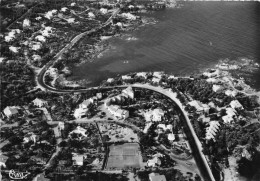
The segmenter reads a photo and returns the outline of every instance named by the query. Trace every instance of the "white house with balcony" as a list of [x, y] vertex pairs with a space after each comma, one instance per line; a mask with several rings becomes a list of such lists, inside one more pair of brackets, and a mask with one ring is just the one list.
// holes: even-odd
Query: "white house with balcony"
[[218, 121], [210, 121], [209, 123], [209, 127], [206, 128], [206, 140], [208, 140], [213, 139], [215, 142], [215, 137], [220, 127], [220, 125]]

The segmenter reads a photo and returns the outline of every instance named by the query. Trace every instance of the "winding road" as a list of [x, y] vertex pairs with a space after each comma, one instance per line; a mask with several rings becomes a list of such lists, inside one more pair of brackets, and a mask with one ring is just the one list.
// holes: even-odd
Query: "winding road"
[[[200, 142], [193, 128], [186, 112], [185, 110], [184, 112], [183, 106], [179, 100], [176, 97], [177, 94], [171, 91], [164, 89], [161, 87], [156, 87], [146, 84], [134, 84], [130, 85], [126, 85], [109, 87], [102, 87], [102, 89], [109, 88], [125, 88], [123, 87], [131, 86], [135, 88], [146, 89], [154, 91], [164, 95], [172, 100], [179, 108], [181, 112], [181, 113], [185, 119], [188, 129], [189, 132], [192, 136], [192, 140], [188, 140], [194, 142], [194, 147], [192, 147], [193, 154], [194, 154], [198, 155], [194, 158], [198, 164], [199, 161], [200, 165], [198, 166], [200, 173], [200, 174], [205, 181], [215, 181], [215, 180], [212, 173], [204, 154], [202, 152], [202, 147]], [[84, 89], [74, 90], [67, 90], [57, 89], [48, 85], [47, 86], [44, 82], [44, 77], [47, 70], [56, 62], [60, 59], [61, 55], [72, 47], [83, 37], [103, 28], [111, 23], [111, 21], [120, 11], [120, 9], [116, 9], [109, 19], [102, 25], [89, 31], [84, 32], [78, 35], [68, 44], [60, 51], [57, 53], [53, 60], [49, 62], [41, 69], [39, 73], [36, 77], [36, 80], [38, 87], [44, 91], [48, 91], [57, 93], [61, 93], [84, 92], [94, 89], [98, 89], [101, 87], [93, 87]], [[182, 165], [184, 164], [189, 165], [184, 161], [182, 161]]]

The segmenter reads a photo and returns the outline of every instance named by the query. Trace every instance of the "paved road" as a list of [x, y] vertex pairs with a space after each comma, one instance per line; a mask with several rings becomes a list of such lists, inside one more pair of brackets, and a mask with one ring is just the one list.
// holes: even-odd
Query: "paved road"
[[[186, 112], [185, 112], [181, 103], [176, 97], [176, 93], [171, 92], [160, 87], [156, 87], [146, 84], [134, 84], [130, 86], [137, 88], [148, 89], [162, 94], [166, 96], [172, 100], [178, 106], [181, 111], [182, 115], [183, 115], [188, 126], [189, 131], [194, 139], [195, 145], [196, 148], [192, 148], [195, 153], [193, 154], [197, 154], [198, 158], [201, 163], [203, 168], [200, 168], [200, 171], [204, 174], [201, 174], [206, 181], [215, 181], [215, 180], [212, 173], [204, 154], [202, 152], [202, 147], [200, 142], [193, 128]], [[52, 92], [61, 93], [81, 92], [85, 92], [92, 89], [98, 89], [98, 87], [94, 87], [86, 89], [74, 90], [59, 90], [53, 87], [51, 87], [45, 84], [43, 80], [44, 80], [44, 76], [46, 71], [57, 61], [58, 61], [63, 53], [68, 50], [79, 40], [84, 36], [88, 34], [92, 33], [108, 25], [111, 21], [113, 17], [117, 15], [120, 11], [120, 9], [117, 9], [112, 15], [104, 24], [99, 27], [86, 32], [82, 33], [77, 36], [68, 44], [55, 56], [53, 60], [49, 62], [44, 66], [40, 72], [37, 77], [37, 83], [40, 88], [44, 90], [47, 90]], [[124, 85], [122, 86], [114, 86], [117, 87], [126, 87], [130, 85]], [[111, 87], [107, 87], [105, 88], [109, 88]]]
[[[39, 88], [40, 88], [43, 90], [47, 90], [52, 92], [63, 93], [72, 92], [76, 92], [73, 90], [58, 90], [52, 87], [45, 84], [44, 81], [44, 77], [47, 70], [56, 62], [60, 59], [63, 53], [64, 53], [71, 48], [83, 37], [90, 34], [95, 32], [109, 25], [114, 17], [120, 12], [120, 9], [116, 9], [112, 14], [108, 20], [103, 24], [96, 28], [94, 28], [88, 31], [81, 33], [72, 39], [70, 43], [69, 43], [63, 48], [54, 56], [53, 60], [49, 61], [40, 71], [36, 78], [36, 82]], [[82, 91], [86, 91], [84, 88]], [[79, 91], [78, 89], [77, 91]]]

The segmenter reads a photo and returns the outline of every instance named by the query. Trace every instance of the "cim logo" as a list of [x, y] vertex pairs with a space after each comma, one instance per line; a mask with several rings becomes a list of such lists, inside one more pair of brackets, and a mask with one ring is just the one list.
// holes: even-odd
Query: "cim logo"
[[27, 177], [30, 173], [28, 172], [17, 172], [13, 170], [10, 170], [9, 173], [9, 177], [12, 179], [26, 179]]

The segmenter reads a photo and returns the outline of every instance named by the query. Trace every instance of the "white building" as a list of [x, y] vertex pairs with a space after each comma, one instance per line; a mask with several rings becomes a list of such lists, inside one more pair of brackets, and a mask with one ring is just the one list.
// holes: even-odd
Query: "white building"
[[166, 179], [165, 175], [161, 175], [157, 173], [150, 173], [149, 176], [149, 180], [152, 181], [166, 181]]
[[48, 105], [48, 102], [38, 98], [37, 98], [32, 101], [34, 105], [38, 107], [42, 107]]
[[122, 78], [122, 80], [128, 80], [132, 79], [131, 76], [125, 75], [123, 75]]
[[24, 19], [23, 23], [23, 27], [30, 27], [31, 23], [29, 19]]
[[30, 133], [24, 137], [23, 141], [24, 143], [28, 143], [30, 141], [34, 141], [32, 142], [36, 143], [36, 139], [37, 137], [34, 133]]
[[145, 133], [147, 133], [149, 128], [150, 128], [153, 123], [151, 122], [146, 123], [148, 122], [145, 123], [145, 129], [144, 127], [143, 133], [147, 134]]
[[40, 17], [36, 17], [35, 20], [41, 20], [43, 18], [39, 16]]
[[66, 7], [65, 7], [61, 8], [62, 13], [63, 12], [65, 12], [69, 9]]
[[15, 35], [20, 33], [22, 31], [19, 29], [13, 29], [7, 34], [9, 35], [5, 36], [5, 41], [8, 42], [9, 42], [15, 39]]
[[64, 122], [60, 122], [59, 120], [58, 127], [60, 130], [64, 130], [65, 127]]
[[10, 45], [9, 50], [15, 53], [18, 53], [18, 50], [21, 48], [17, 47], [11, 46]]
[[96, 93], [96, 95], [97, 99], [101, 100], [102, 98], [102, 93]]
[[73, 155], [72, 159], [73, 161], [73, 165], [79, 166], [83, 166], [84, 160], [85, 158], [86, 160], [86, 156], [82, 155]]
[[93, 12], [89, 12], [88, 15], [89, 18], [95, 18], [95, 14], [94, 16]]
[[226, 111], [227, 115], [223, 116], [222, 119], [224, 122], [225, 123], [232, 123], [234, 121], [234, 117], [236, 117], [236, 110], [232, 108], [226, 108]]
[[163, 74], [163, 72], [154, 72], [153, 75], [153, 77], [155, 77], [159, 79], [161, 79]]
[[144, 113], [144, 116], [147, 122], [153, 121], [154, 122], [160, 122], [162, 118], [164, 115], [164, 113], [162, 109], [153, 109], [155, 110], [151, 110], [149, 111]]
[[214, 92], [217, 92], [222, 90], [223, 88], [223, 87], [219, 85], [215, 85], [215, 83], [212, 88]]
[[156, 127], [158, 127], [164, 130], [164, 131], [168, 130], [172, 131], [173, 126], [170, 124], [166, 126], [165, 124], [158, 124], [158, 126]]
[[32, 57], [34, 61], [38, 61], [41, 60], [41, 56], [39, 55], [36, 54], [32, 55]]
[[71, 132], [70, 131], [69, 136], [71, 139], [71, 134], [74, 134], [72, 133], [77, 134], [79, 135], [78, 139], [81, 140], [82, 140], [82, 139], [87, 137], [86, 132], [87, 130], [79, 126], [77, 126], [77, 128]]
[[57, 13], [57, 10], [55, 9], [50, 11], [49, 11], [44, 15], [45, 17], [46, 18], [50, 20], [53, 16], [53, 15]]
[[130, 13], [124, 13], [120, 14], [123, 15], [121, 16], [129, 20], [136, 20], [136, 16]]
[[53, 28], [49, 26], [45, 26], [47, 27], [44, 27], [44, 29], [40, 31], [43, 36], [48, 37], [52, 34], [53, 30]]
[[175, 139], [175, 135], [173, 133], [169, 133], [171, 134], [168, 134], [168, 140], [170, 141], [174, 141]]
[[3, 111], [4, 113], [8, 118], [14, 115], [18, 114], [18, 108], [14, 106], [8, 107], [10, 106], [6, 107]]
[[94, 103], [94, 99], [93, 98], [89, 98], [89, 99], [83, 101], [79, 106], [79, 107], [83, 109], [87, 109], [89, 105], [93, 104]]
[[74, 111], [74, 117], [77, 119], [79, 119], [83, 117], [84, 115], [85, 117], [88, 111], [88, 108], [84, 108], [80, 107]]
[[41, 42], [46, 42], [46, 38], [44, 36], [40, 35], [39, 35], [35, 37], [35, 40], [37, 40]]
[[243, 109], [243, 107], [238, 100], [233, 100], [232, 102], [231, 100], [230, 106], [234, 109]]
[[147, 73], [145, 72], [140, 72], [135, 75], [138, 77], [144, 77], [142, 78], [147, 79]]
[[202, 104], [200, 101], [194, 100], [188, 103], [191, 107], [192, 106], [195, 107], [197, 112], [205, 111], [203, 112], [208, 113], [210, 108], [209, 105], [205, 104]]
[[207, 82], [212, 83], [218, 83], [219, 81], [217, 79], [213, 78], [210, 78], [206, 79]]
[[122, 90], [122, 94], [127, 96], [129, 98], [134, 99], [134, 92], [131, 86], [127, 87], [126, 89]]
[[215, 142], [215, 137], [220, 127], [220, 125], [218, 121], [210, 121], [209, 123], [209, 127], [206, 128], [206, 139], [208, 140], [213, 139]]
[[104, 8], [101, 8], [100, 11], [102, 14], [107, 14], [108, 10]]
[[108, 77], [107, 82], [110, 83], [114, 82], [114, 79], [113, 78], [109, 78]]
[[109, 112], [114, 116], [118, 118], [122, 118], [125, 119], [129, 117], [129, 111], [122, 109], [118, 106], [116, 105], [111, 105], [107, 107]]
[[225, 93], [228, 97], [229, 96], [235, 97], [237, 95], [237, 91], [233, 90], [226, 90]]
[[159, 157], [161, 157], [161, 156], [156, 154], [156, 155], [153, 156], [153, 158], [147, 161], [147, 166], [149, 167], [153, 167], [160, 166], [161, 165], [161, 161]]
[[31, 49], [36, 51], [40, 49], [41, 49], [42, 45], [40, 42], [37, 42], [33, 41], [29, 43], [31, 44], [29, 45]]
[[160, 81], [160, 79], [155, 77], [153, 77], [151, 81], [154, 83], [159, 83]]
[[176, 79], [176, 77], [172, 75], [171, 75], [167, 78], [170, 79]]
[[54, 77], [58, 76], [58, 69], [56, 68], [50, 67], [52, 68], [50, 68], [45, 72], [48, 74], [52, 77]]

